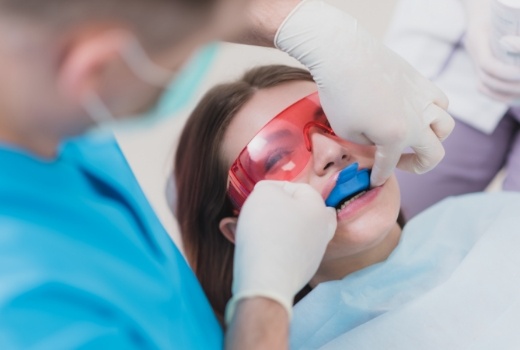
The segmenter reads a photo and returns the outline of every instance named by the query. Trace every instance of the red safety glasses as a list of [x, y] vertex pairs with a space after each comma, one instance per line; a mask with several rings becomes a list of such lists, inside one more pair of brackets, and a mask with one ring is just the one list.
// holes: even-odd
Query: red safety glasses
[[317, 91], [290, 106], [276, 116], [261, 129], [242, 151], [229, 170], [229, 180], [228, 195], [234, 207], [238, 212], [253, 189], [256, 183], [262, 180], [275, 180], [290, 181], [296, 178], [308, 163], [311, 157], [312, 146], [310, 138], [310, 131], [315, 128], [324, 133], [334, 135], [329, 123], [322, 109]]

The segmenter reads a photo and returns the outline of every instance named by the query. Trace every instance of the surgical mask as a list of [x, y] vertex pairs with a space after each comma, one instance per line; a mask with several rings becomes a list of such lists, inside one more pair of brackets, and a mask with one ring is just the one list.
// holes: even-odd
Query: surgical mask
[[[168, 88], [169, 84], [174, 78], [174, 73], [156, 64], [152, 61], [139, 42], [134, 38], [130, 38], [128, 43], [120, 52], [122, 58], [126, 63], [134, 75], [146, 83], [163, 89]], [[109, 125], [113, 126], [116, 122], [115, 118], [108, 107], [97, 93], [91, 91], [86, 93], [83, 99], [83, 106], [92, 119], [98, 126]]]
[[121, 56], [133, 73], [143, 81], [151, 85], [163, 88], [163, 94], [154, 106], [144, 113], [126, 118], [116, 119], [99, 95], [93, 92], [85, 95], [83, 101], [84, 108], [97, 125], [103, 129], [114, 129], [114, 127], [126, 129], [138, 128], [151, 123], [155, 123], [173, 114], [184, 107], [194, 94], [210, 66], [218, 50], [218, 45], [214, 44], [209, 45], [199, 51], [183, 69], [177, 75], [170, 71], [157, 65], [151, 60], [138, 41], [134, 39], [130, 41], [128, 46], [121, 51]]

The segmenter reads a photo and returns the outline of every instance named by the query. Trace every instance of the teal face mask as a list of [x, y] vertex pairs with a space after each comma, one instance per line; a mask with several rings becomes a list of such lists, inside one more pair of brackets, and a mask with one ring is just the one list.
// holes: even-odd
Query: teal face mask
[[101, 130], [126, 129], [138, 128], [152, 124], [174, 115], [186, 105], [192, 99], [209, 68], [218, 49], [218, 44], [211, 44], [200, 50], [177, 76], [152, 62], [137, 41], [131, 44], [129, 49], [122, 53], [122, 57], [137, 77], [150, 85], [159, 86], [165, 89], [155, 106], [146, 112], [129, 118], [115, 119], [110, 111], [98, 95], [94, 94], [87, 95], [83, 103], [86, 110]]

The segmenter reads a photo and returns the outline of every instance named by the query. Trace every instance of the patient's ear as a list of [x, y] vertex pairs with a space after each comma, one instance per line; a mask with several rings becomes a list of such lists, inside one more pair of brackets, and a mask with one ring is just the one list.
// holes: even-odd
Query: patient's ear
[[233, 217], [226, 217], [220, 221], [219, 228], [224, 237], [229, 241], [234, 244], [235, 242], [235, 235], [237, 223], [237, 218]]

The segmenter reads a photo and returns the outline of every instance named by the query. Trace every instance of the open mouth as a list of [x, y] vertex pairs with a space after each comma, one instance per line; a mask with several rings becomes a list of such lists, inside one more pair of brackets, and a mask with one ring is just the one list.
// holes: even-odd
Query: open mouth
[[363, 195], [368, 191], [366, 190], [362, 190], [362, 191], [349, 196], [348, 196], [337, 205], [335, 206], [336, 210], [338, 213], [346, 207], [352, 202]]
[[352, 202], [367, 192], [370, 188], [370, 170], [366, 169], [358, 170], [359, 165], [358, 163], [354, 163], [341, 171], [334, 187], [326, 200], [326, 206], [333, 207], [339, 212]]

